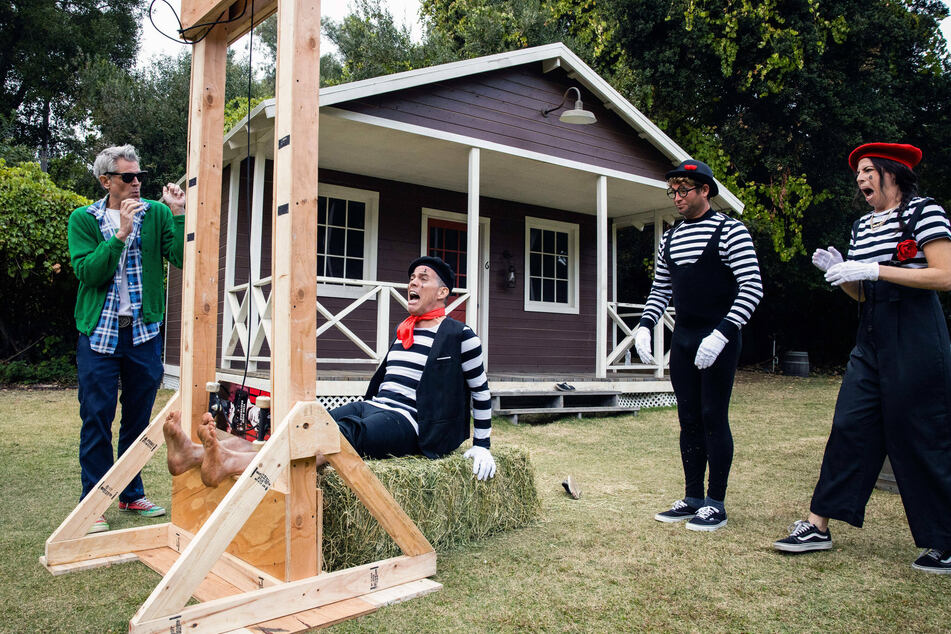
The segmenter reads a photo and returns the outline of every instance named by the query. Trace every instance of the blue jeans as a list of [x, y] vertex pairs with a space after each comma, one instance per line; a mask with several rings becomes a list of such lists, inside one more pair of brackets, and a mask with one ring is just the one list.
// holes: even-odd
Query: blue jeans
[[[157, 390], [164, 372], [161, 358], [162, 344], [160, 335], [138, 346], [132, 346], [132, 327], [119, 329], [119, 342], [113, 355], [107, 355], [92, 351], [87, 335], [80, 334], [77, 347], [78, 393], [82, 423], [79, 447], [79, 459], [81, 470], [82, 498], [88, 494], [113, 465], [112, 425], [116, 412], [120, 377], [122, 386], [118, 449], [118, 456], [122, 455], [148, 425]], [[132, 502], [144, 496], [144, 489], [140, 474], [136, 475], [119, 496], [121, 502]]]

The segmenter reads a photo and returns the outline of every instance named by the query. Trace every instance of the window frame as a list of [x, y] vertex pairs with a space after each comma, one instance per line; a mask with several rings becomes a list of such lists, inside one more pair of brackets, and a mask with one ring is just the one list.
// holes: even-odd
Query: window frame
[[[539, 312], [563, 314], [579, 314], [580, 244], [580, 224], [526, 216], [525, 218], [523, 274], [524, 298], [524, 311], [529, 312]], [[531, 281], [530, 258], [531, 254], [531, 229], [546, 230], [567, 233], [569, 266], [568, 277], [568, 303], [548, 302], [530, 299]]]
[[[318, 183], [318, 197], [333, 198], [362, 203], [365, 207], [364, 230], [364, 270], [362, 279], [373, 282], [377, 281], [378, 223], [379, 215], [379, 191], [360, 189], [338, 185]], [[317, 297], [331, 297], [356, 299], [365, 294], [367, 289], [361, 285], [343, 285], [323, 283], [317, 285]], [[374, 296], [370, 301], [376, 301]], [[354, 279], [344, 277], [345, 280]]]

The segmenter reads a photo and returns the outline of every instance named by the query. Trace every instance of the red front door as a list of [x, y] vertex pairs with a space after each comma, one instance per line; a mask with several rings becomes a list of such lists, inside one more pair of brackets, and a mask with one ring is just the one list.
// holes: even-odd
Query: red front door
[[[460, 288], [467, 288], [467, 224], [435, 218], [428, 218], [426, 254], [439, 257], [448, 263], [456, 274], [455, 287]], [[450, 313], [451, 317], [465, 324], [466, 318], [466, 305], [465, 303]], [[455, 299], [456, 295], [450, 295], [447, 305]]]

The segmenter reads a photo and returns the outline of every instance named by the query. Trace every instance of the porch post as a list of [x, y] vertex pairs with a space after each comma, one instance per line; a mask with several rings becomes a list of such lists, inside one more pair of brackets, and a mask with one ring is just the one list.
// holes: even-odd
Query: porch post
[[607, 277], [608, 267], [607, 248], [608, 234], [607, 211], [607, 177], [601, 174], [597, 181], [597, 219], [596, 223], [597, 241], [597, 272], [596, 327], [596, 377], [601, 378], [606, 378], [607, 345]]
[[478, 315], [479, 299], [478, 295], [480, 270], [479, 261], [479, 209], [480, 187], [480, 149], [474, 147], [469, 149], [468, 166], [468, 197], [467, 220], [467, 288], [469, 295], [466, 311], [466, 323], [474, 332], [478, 332]]
[[250, 245], [251, 251], [248, 255], [250, 264], [250, 282], [258, 281], [261, 275], [262, 240], [263, 228], [263, 213], [266, 161], [266, 148], [264, 143], [258, 143], [253, 156], [254, 165], [251, 208]]
[[[664, 373], [664, 341], [665, 329], [663, 321], [663, 314], [662, 314], [654, 328], [653, 338], [654, 344], [653, 354], [657, 367], [654, 372], [655, 377], [662, 378]], [[660, 243], [663, 235], [663, 217], [660, 211], [654, 210], [654, 270], [657, 271], [657, 264], [661, 256], [659, 252]]]
[[240, 159], [231, 162], [228, 189], [229, 193], [227, 223], [226, 248], [226, 267], [224, 285], [224, 294], [223, 317], [221, 326], [222, 334], [222, 346], [219, 359], [220, 367], [225, 368], [231, 368], [231, 361], [225, 361], [228, 342], [235, 325], [235, 317], [232, 313], [230, 302], [228, 298], [230, 289], [235, 286], [236, 231], [238, 207], [238, 195], [240, 183]]

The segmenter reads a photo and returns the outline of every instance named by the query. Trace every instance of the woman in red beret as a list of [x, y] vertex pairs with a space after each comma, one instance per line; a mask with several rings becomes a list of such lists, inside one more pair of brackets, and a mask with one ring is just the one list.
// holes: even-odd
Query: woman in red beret
[[773, 543], [775, 549], [793, 553], [831, 549], [830, 518], [862, 527], [866, 506], [887, 454], [890, 458], [915, 544], [925, 550], [912, 565], [915, 569], [951, 575], [951, 342], [936, 291], [951, 291], [951, 226], [943, 209], [930, 198], [917, 197], [917, 177], [913, 171], [923, 155], [919, 149], [907, 144], [869, 143], [854, 149], [848, 162], [855, 174], [858, 197], [872, 208], [854, 223], [846, 259], [833, 246], [815, 251], [812, 262], [825, 273], [825, 279], [861, 303], [861, 317], [855, 346], [851, 354], [837, 400], [833, 423], [807, 520], [796, 521], [788, 536]]

